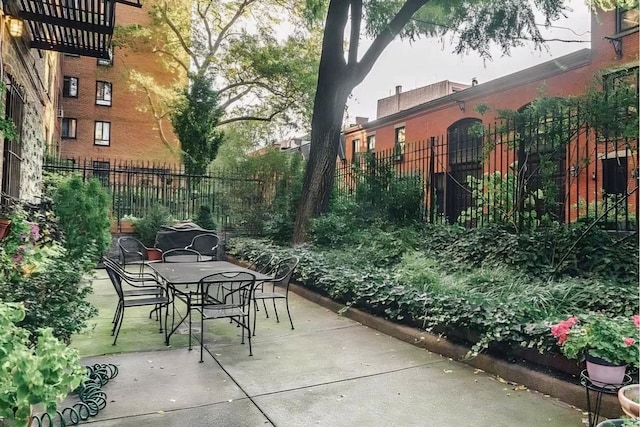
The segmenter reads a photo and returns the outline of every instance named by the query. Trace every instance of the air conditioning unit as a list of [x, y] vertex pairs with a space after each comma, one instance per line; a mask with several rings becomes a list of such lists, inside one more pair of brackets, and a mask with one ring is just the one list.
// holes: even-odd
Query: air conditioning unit
[[62, 108], [58, 108], [57, 113], [57, 118], [63, 118], [64, 116], [64, 112]]

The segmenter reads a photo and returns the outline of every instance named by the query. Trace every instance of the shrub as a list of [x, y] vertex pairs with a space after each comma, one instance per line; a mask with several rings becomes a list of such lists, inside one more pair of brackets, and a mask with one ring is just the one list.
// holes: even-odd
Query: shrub
[[[295, 255], [301, 259], [294, 278], [307, 287], [352, 307], [358, 307], [377, 315], [445, 333], [470, 331], [475, 335], [473, 351], [481, 351], [500, 343], [547, 351], [558, 348], [548, 331], [549, 323], [562, 316], [606, 309], [608, 316], [629, 316], [637, 313], [638, 283], [615, 282], [608, 278], [535, 275], [511, 265], [497, 264], [497, 255], [489, 264], [482, 252], [486, 247], [476, 247], [475, 252], [459, 243], [463, 249], [457, 258], [445, 263], [443, 259], [457, 255], [453, 250], [436, 258], [420, 249], [418, 231], [410, 228], [385, 230], [374, 228], [353, 233], [352, 239], [361, 238], [362, 245], [329, 249], [321, 247], [278, 247], [267, 241], [235, 238], [229, 243], [228, 252], [235, 256], [252, 259], [265, 250], [279, 257]], [[435, 245], [445, 247], [459, 240], [464, 240], [470, 232], [454, 229], [449, 231], [428, 227], [422, 232], [437, 231], [434, 241]], [[487, 229], [474, 236], [488, 248], [491, 240]], [[519, 241], [505, 234], [493, 239], [494, 245], [503, 237], [509, 237], [508, 242], [518, 245]], [[498, 245], [492, 252], [498, 254], [505, 246]], [[467, 262], [466, 266], [451, 268], [458, 262]], [[424, 239], [421, 245], [428, 246], [430, 240]]]
[[77, 388], [85, 377], [85, 369], [78, 364], [78, 353], [54, 338], [50, 329], [39, 329], [36, 345], [32, 346], [29, 339], [29, 331], [17, 326], [25, 315], [24, 308], [19, 304], [9, 304], [0, 302], [0, 390], [0, 422], [4, 420], [16, 422], [16, 425], [27, 425], [30, 415], [31, 404], [44, 404], [46, 411], [50, 414], [55, 413], [57, 401], [62, 401], [70, 390]]
[[81, 331], [86, 325], [86, 321], [96, 313], [95, 308], [85, 299], [92, 290], [88, 283], [82, 283], [83, 276], [89, 272], [95, 263], [87, 255], [76, 259], [66, 255], [66, 251], [58, 241], [52, 240], [46, 233], [48, 229], [47, 225], [25, 221], [26, 215], [22, 210], [11, 215], [12, 223], [9, 236], [4, 239], [0, 247], [0, 301], [25, 303], [26, 314], [19, 325], [29, 331], [31, 337], [34, 341], [39, 328], [51, 327], [55, 337], [69, 343], [71, 335]]
[[213, 219], [211, 212], [211, 208], [209, 206], [201, 205], [198, 216], [195, 221], [199, 226], [207, 230], [216, 230], [216, 225]]
[[150, 247], [154, 247], [157, 232], [161, 230], [162, 226], [172, 223], [171, 216], [168, 209], [166, 207], [159, 205], [154, 205], [146, 212], [145, 216], [139, 219], [134, 222], [134, 231], [138, 234], [140, 239], [145, 246]]
[[109, 192], [95, 179], [85, 182], [78, 175], [73, 175], [60, 180], [56, 189], [53, 194], [53, 208], [64, 234], [64, 245], [70, 258], [78, 259], [87, 256], [96, 262], [109, 245], [111, 238], [109, 232]]

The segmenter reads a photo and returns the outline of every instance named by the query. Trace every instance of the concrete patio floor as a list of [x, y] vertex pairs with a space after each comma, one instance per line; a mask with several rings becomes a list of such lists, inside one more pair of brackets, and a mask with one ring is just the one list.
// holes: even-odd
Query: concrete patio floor
[[[199, 363], [199, 344], [195, 339], [193, 352], [180, 348], [84, 357], [83, 364], [112, 363], [118, 366], [120, 374], [102, 388], [107, 394], [107, 407], [86, 423], [96, 427], [117, 426], [363, 426], [582, 426], [586, 415], [580, 410], [531, 390], [504, 382], [483, 372], [390, 337], [330, 311], [293, 294], [291, 305], [295, 330], [290, 329], [283, 306], [280, 324], [258, 312], [257, 336], [253, 340], [253, 357], [248, 356], [248, 346], [240, 344], [239, 329], [223, 320], [207, 322], [205, 363]], [[155, 327], [155, 323], [143, 314], [137, 318], [125, 318], [125, 322], [144, 321]], [[109, 332], [97, 327], [92, 333], [108, 336]], [[112, 315], [111, 311], [101, 311], [101, 316]], [[101, 271], [97, 283], [105, 281]], [[163, 335], [153, 334], [159, 342]], [[184, 344], [184, 335], [178, 340]]]

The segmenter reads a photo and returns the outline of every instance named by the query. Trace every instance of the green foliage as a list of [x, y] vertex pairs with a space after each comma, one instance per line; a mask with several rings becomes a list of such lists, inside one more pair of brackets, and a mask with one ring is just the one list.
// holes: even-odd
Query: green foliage
[[361, 218], [359, 205], [350, 198], [333, 197], [330, 210], [329, 212], [313, 219], [311, 227], [314, 241], [317, 245], [324, 246], [336, 246], [345, 244], [352, 236], [353, 231], [364, 224]]
[[73, 259], [80, 259], [87, 256], [96, 262], [109, 245], [111, 240], [109, 230], [110, 226], [109, 217], [109, 207], [110, 199], [108, 191], [95, 179], [85, 182], [77, 175], [61, 178], [53, 196], [53, 209], [64, 235], [64, 245], [67, 250], [67, 255]]
[[85, 377], [85, 369], [77, 363], [79, 358], [77, 351], [69, 348], [55, 338], [50, 328], [40, 329], [35, 347], [30, 344], [29, 331], [17, 326], [25, 318], [25, 310], [22, 304], [0, 302], [0, 391], [0, 419], [21, 426], [27, 425], [30, 417], [31, 405], [42, 404], [50, 415], [54, 413], [58, 402], [63, 400], [69, 392], [79, 386]]
[[286, 241], [290, 239], [297, 202], [299, 198], [302, 184], [302, 176], [304, 165], [302, 157], [299, 153], [289, 153], [272, 148], [263, 150], [260, 156], [251, 156], [245, 155], [236, 159], [234, 163], [234, 175], [244, 177], [242, 180], [235, 179], [225, 182], [222, 188], [222, 193], [218, 201], [229, 212], [233, 212], [232, 224], [237, 224], [244, 231], [254, 236], [269, 235], [280, 241]]
[[138, 219], [133, 223], [134, 229], [143, 244], [148, 247], [153, 247], [155, 244], [156, 233], [161, 230], [162, 226], [170, 224], [172, 221], [169, 211], [166, 207], [155, 204], [146, 213], [144, 217]]
[[295, 219], [296, 208], [301, 195], [302, 181], [304, 168], [303, 159], [299, 153], [291, 154], [284, 175], [287, 179], [280, 179], [275, 184], [275, 189], [274, 198], [268, 211], [268, 215], [264, 223], [264, 235], [277, 242], [290, 242], [293, 232], [293, 226]]
[[569, 318], [550, 327], [552, 335], [557, 338], [561, 351], [570, 359], [583, 358], [586, 354], [603, 359], [615, 365], [640, 366], [640, 341], [637, 336], [640, 326], [640, 316], [626, 317], [616, 317], [603, 313], [584, 313]]
[[591, 201], [587, 204], [583, 198], [580, 198], [577, 204], [573, 205], [572, 209], [577, 209], [580, 220], [589, 223], [598, 220], [598, 225], [605, 227], [607, 229], [615, 229], [620, 225], [626, 226], [636, 223], [635, 209], [630, 209], [628, 196], [622, 195], [614, 195], [606, 195], [603, 199]]
[[216, 226], [211, 213], [211, 208], [203, 205], [200, 209], [198, 216], [195, 220], [196, 224], [203, 228], [207, 230], [215, 230]]
[[397, 224], [406, 224], [421, 220], [424, 207], [424, 185], [419, 175], [400, 175], [396, 170], [392, 160], [377, 160], [372, 153], [367, 152], [363, 168], [358, 164], [354, 165], [355, 202], [360, 205], [362, 213], [367, 219], [377, 219]]
[[86, 326], [86, 321], [95, 314], [95, 308], [85, 299], [91, 291], [89, 283], [84, 282], [84, 276], [90, 272], [95, 263], [88, 254], [79, 258], [72, 258], [56, 238], [55, 228], [48, 221], [52, 214], [46, 212], [32, 214], [28, 222], [26, 212], [18, 211], [11, 216], [12, 221], [9, 235], [0, 244], [0, 300], [11, 302], [24, 302], [28, 311], [19, 325], [29, 331], [34, 341], [39, 328], [50, 327], [57, 338], [68, 343], [72, 334], [79, 332]]
[[462, 225], [469, 223], [491, 223], [507, 225], [518, 231], [522, 226], [533, 228], [540, 225], [542, 221], [549, 221], [548, 214], [543, 215], [539, 219], [536, 207], [545, 201], [545, 192], [540, 189], [520, 188], [521, 191], [517, 191], [525, 180], [518, 177], [522, 172], [516, 163], [510, 168], [517, 173], [510, 172], [503, 174], [499, 170], [492, 173], [485, 173], [483, 179], [467, 176], [467, 183], [471, 190], [474, 206], [468, 208], [459, 215], [458, 222]]
[[472, 339], [474, 352], [501, 345], [535, 348], [542, 352], [557, 349], [548, 331], [548, 324], [563, 315], [604, 310], [611, 316], [629, 316], [638, 312], [637, 253], [623, 242], [623, 249], [602, 230], [592, 230], [575, 249], [575, 257], [557, 267], [560, 256], [585, 229], [579, 226], [572, 228], [561, 226], [549, 229], [541, 228], [517, 235], [500, 226], [468, 230], [457, 227], [427, 225], [422, 228], [390, 228], [378, 226], [362, 226], [348, 230], [339, 238], [330, 238], [328, 217], [318, 218], [316, 226], [327, 227], [315, 238], [324, 245], [291, 248], [275, 246], [268, 241], [233, 238], [229, 246], [229, 253], [241, 258], [255, 259], [258, 254], [267, 251], [280, 258], [292, 255], [301, 257], [296, 277], [303, 285], [343, 303], [348, 307], [358, 307], [377, 315], [442, 333], [452, 333], [459, 339]]
[[176, 101], [171, 117], [171, 121], [175, 133], [180, 141], [186, 173], [192, 175], [204, 175], [210, 162], [215, 158], [223, 136], [221, 132], [216, 130], [222, 111], [218, 106], [218, 95], [214, 89], [212, 80], [204, 76], [194, 76], [189, 87], [183, 91], [182, 96]]

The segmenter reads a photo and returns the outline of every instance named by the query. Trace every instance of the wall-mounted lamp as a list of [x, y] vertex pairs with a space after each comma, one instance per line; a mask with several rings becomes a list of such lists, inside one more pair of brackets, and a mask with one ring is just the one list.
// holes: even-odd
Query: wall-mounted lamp
[[455, 100], [455, 101], [462, 112], [465, 112], [465, 101], [463, 100]]
[[612, 45], [616, 54], [616, 58], [619, 59], [623, 58], [622, 57], [622, 40], [621, 38], [613, 37], [609, 37], [605, 36], [604, 38], [609, 41]]
[[570, 171], [570, 175], [575, 178], [576, 177], [579, 175], [579, 167], [576, 165], [572, 165], [569, 170]]
[[596, 172], [594, 172], [596, 171], [592, 172], [591, 176], [592, 180], [596, 181], [597, 179]]
[[12, 37], [17, 38], [22, 37], [24, 30], [24, 21], [18, 17], [7, 16], [7, 21], [9, 33]]

